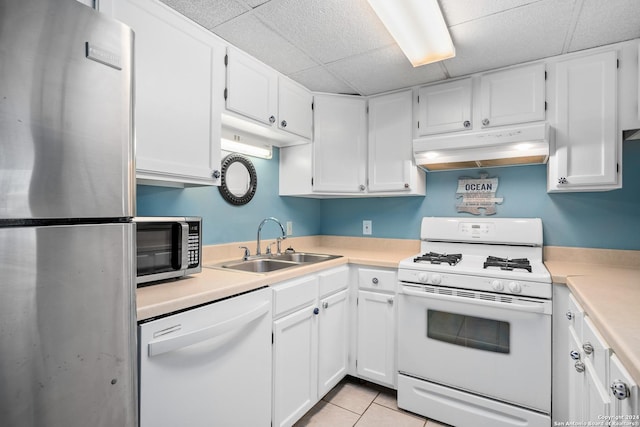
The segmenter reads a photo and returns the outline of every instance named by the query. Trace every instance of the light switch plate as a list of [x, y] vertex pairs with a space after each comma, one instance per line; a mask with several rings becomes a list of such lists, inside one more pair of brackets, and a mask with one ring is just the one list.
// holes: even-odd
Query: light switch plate
[[286, 224], [286, 234], [287, 236], [291, 236], [293, 233], [292, 229], [293, 225], [292, 226], [292, 221], [287, 221]]

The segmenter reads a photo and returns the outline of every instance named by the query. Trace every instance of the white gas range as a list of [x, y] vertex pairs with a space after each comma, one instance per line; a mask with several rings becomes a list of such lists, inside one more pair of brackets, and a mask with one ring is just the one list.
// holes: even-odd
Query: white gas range
[[549, 426], [551, 406], [551, 278], [542, 261], [542, 224], [540, 219], [478, 218], [423, 218], [421, 229], [421, 253], [401, 261], [399, 265], [398, 352], [398, 403], [400, 407], [455, 426]]

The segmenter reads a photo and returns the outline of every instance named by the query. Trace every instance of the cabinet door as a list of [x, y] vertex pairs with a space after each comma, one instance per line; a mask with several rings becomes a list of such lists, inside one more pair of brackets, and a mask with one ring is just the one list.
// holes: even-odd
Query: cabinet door
[[600, 189], [613, 188], [617, 181], [617, 52], [610, 51], [560, 62], [556, 65], [556, 117], [555, 152], [551, 153], [549, 164], [549, 191]]
[[366, 291], [358, 291], [358, 305], [357, 372], [358, 376], [368, 379], [381, 384], [391, 386], [395, 386], [395, 296], [390, 294], [375, 293]]
[[346, 375], [348, 367], [349, 331], [349, 315], [348, 290], [345, 289], [320, 301], [318, 348], [319, 353], [318, 360], [318, 397], [320, 398], [333, 388]]
[[541, 63], [534, 65], [484, 74], [480, 78], [481, 106], [481, 127], [489, 127], [543, 120], [545, 119], [545, 64]]
[[275, 71], [254, 58], [234, 48], [228, 48], [226, 61], [227, 67], [227, 81], [225, 96], [227, 109], [268, 125], [273, 125], [277, 119], [277, 93], [278, 77]]
[[278, 128], [311, 140], [312, 134], [313, 111], [312, 109], [313, 97], [310, 91], [298, 84], [282, 76], [279, 76], [278, 87]]
[[316, 95], [314, 99], [314, 154], [313, 158], [314, 170], [314, 178], [313, 191], [330, 192], [353, 193], [364, 192], [366, 175], [366, 103], [365, 99], [357, 97], [334, 95]]
[[581, 341], [577, 335], [574, 328], [569, 326], [569, 344], [566, 359], [568, 366], [568, 408], [569, 420], [579, 422], [583, 421], [584, 379], [584, 368], [581, 349], [582, 345]]
[[[612, 355], [610, 362], [610, 375], [609, 386], [616, 390], [616, 395], [611, 394], [611, 402], [612, 400], [611, 411], [613, 416], [628, 416], [633, 415], [638, 416], [638, 386], [624, 367], [616, 355]], [[630, 421], [637, 421], [637, 419], [627, 418]]]
[[273, 326], [274, 340], [274, 380], [273, 425], [278, 426], [291, 426], [310, 409], [317, 401], [318, 379], [317, 316], [314, 312], [315, 305], [311, 305], [275, 321]]
[[463, 130], [472, 129], [473, 125], [471, 116], [472, 100], [472, 78], [468, 78], [446, 83], [423, 87], [419, 89], [419, 113], [417, 135], [421, 136]]
[[412, 92], [410, 90], [369, 99], [368, 167], [368, 192], [395, 191], [410, 191], [411, 169], [416, 167], [413, 163], [412, 146]]
[[220, 61], [224, 54], [224, 48], [200, 27], [155, 1], [129, 0], [115, 0], [112, 6], [113, 16], [135, 30], [136, 81], [135, 85], [136, 157], [137, 177], [189, 183], [219, 184], [219, 179], [212, 177], [213, 170], [220, 170], [220, 115], [213, 104], [215, 65], [223, 66]]
[[603, 417], [609, 416], [610, 412], [611, 401], [606, 389], [593, 364], [590, 359], [585, 359], [584, 385], [583, 416], [583, 421], [591, 422], [596, 424], [603, 421]]

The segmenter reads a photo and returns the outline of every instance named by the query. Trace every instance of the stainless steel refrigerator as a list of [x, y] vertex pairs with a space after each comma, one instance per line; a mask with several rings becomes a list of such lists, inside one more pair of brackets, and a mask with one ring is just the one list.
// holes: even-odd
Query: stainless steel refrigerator
[[132, 121], [132, 60], [133, 33], [129, 28], [74, 0], [0, 0], [0, 424], [4, 427], [52, 426], [57, 427], [136, 426], [137, 420], [135, 337], [135, 275], [134, 184], [135, 176]]

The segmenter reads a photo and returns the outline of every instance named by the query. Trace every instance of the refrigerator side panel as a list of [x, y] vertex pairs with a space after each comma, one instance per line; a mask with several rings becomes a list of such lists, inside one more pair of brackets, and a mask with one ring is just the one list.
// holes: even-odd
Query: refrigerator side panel
[[109, 224], [18, 228], [0, 228], [0, 387], [0, 419], [5, 427], [41, 426], [56, 427], [135, 427], [137, 420], [134, 301], [135, 283], [132, 262], [134, 224]]
[[0, 219], [17, 219], [124, 217], [134, 217], [134, 193], [135, 173], [132, 122], [132, 53], [133, 33], [129, 28], [76, 1], [0, 0]]

